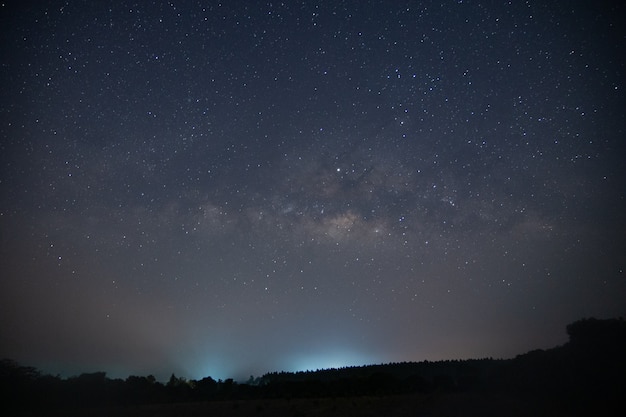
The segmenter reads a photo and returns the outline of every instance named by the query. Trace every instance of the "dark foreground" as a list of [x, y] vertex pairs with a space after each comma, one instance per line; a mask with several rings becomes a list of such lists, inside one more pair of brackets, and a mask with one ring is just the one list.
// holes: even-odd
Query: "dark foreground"
[[237, 383], [231, 379], [216, 381], [209, 377], [196, 381], [172, 376], [166, 385], [152, 377], [129, 376], [126, 380], [106, 378], [106, 372], [98, 372], [65, 379], [42, 374], [33, 368], [22, 366], [9, 360], [0, 361], [0, 415], [15, 416], [179, 416], [478, 416], [626, 416], [626, 322], [622, 318], [606, 320], [585, 319], [566, 326], [570, 339], [565, 345], [546, 350], [537, 350], [506, 360], [491, 359], [410, 363], [398, 363], [292, 373], [288, 372], [273, 372], [244, 383]]
[[96, 409], [60, 410], [49, 413], [21, 414], [25, 416], [45, 415], [74, 417], [83, 416], [102, 417], [106, 416], [135, 417], [179, 417], [222, 416], [226, 417], [261, 416], [287, 417], [326, 416], [395, 416], [432, 417], [456, 416], [460, 417], [523, 416], [619, 416], [623, 410], [611, 410], [609, 404], [596, 403], [582, 406], [578, 403], [571, 403], [522, 395], [478, 393], [434, 393], [376, 397], [317, 398], [309, 399], [262, 399], [231, 401], [218, 401], [118, 407], [109, 407]]

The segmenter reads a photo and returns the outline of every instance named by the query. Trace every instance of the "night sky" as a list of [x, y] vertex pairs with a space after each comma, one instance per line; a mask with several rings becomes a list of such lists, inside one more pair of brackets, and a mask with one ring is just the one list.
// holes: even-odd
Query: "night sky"
[[5, 2], [0, 5], [0, 355], [63, 377], [102, 370], [112, 377], [135, 375], [241, 378], [265, 373], [392, 362], [493, 357], [508, 358], [532, 349], [552, 347], [566, 342], [565, 325], [579, 319], [626, 316], [626, 52], [625, 7], [615, 2], [584, 1], [520, 2], [434, 1], [137, 2]]

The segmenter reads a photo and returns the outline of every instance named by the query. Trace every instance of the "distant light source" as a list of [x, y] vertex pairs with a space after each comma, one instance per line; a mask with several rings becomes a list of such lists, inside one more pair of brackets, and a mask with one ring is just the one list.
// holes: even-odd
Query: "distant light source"
[[372, 358], [362, 354], [349, 350], [338, 350], [334, 351], [307, 353], [300, 355], [296, 355], [288, 363], [288, 369], [286, 371], [298, 372], [299, 371], [312, 371], [324, 369], [340, 368], [354, 366], [359, 366], [372, 364]]

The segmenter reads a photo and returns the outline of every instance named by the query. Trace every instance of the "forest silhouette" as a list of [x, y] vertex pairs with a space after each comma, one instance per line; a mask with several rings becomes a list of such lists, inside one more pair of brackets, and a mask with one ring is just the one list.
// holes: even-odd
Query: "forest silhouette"
[[[519, 409], [499, 410], [510, 415], [530, 415], [536, 412], [556, 412], [565, 415], [626, 415], [622, 399], [626, 393], [626, 323], [622, 318], [602, 320], [590, 318], [577, 321], [565, 327], [570, 340], [564, 345], [545, 350], [534, 350], [511, 359], [481, 359], [390, 363], [301, 372], [273, 372], [239, 383], [232, 379], [216, 380], [208, 376], [199, 380], [189, 380], [172, 374], [166, 383], [158, 382], [154, 376], [130, 376], [124, 380], [108, 378], [105, 372], [85, 373], [75, 377], [65, 378], [43, 374], [36, 369], [5, 358], [0, 363], [0, 399], [5, 415], [84, 415], [88, 410], [91, 415], [243, 415], [249, 413], [240, 404], [256, 404], [254, 411], [257, 415], [268, 414], [276, 401], [288, 402], [290, 406], [272, 414], [279, 415], [347, 415], [336, 408], [350, 398], [352, 406], [349, 415], [375, 415], [402, 402], [407, 415], [422, 415], [420, 407], [434, 415], [445, 415], [434, 411], [454, 403], [458, 412], [451, 415], [498, 415], [498, 409], [487, 412], [490, 401], [500, 407]], [[227, 412], [210, 412], [212, 404], [233, 404]], [[302, 401], [315, 401], [308, 409]], [[186, 412], [175, 404], [187, 404]]]

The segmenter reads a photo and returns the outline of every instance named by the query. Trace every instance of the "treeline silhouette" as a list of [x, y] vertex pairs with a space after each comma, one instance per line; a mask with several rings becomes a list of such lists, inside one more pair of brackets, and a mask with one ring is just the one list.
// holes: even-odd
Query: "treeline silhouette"
[[183, 402], [261, 399], [375, 396], [388, 396], [418, 393], [481, 392], [500, 392], [560, 399], [584, 410], [592, 410], [600, 403], [605, 407], [620, 407], [622, 398], [626, 392], [626, 323], [622, 318], [603, 320], [589, 318], [567, 325], [569, 340], [565, 345], [546, 350], [535, 350], [508, 360], [485, 359], [395, 363], [301, 372], [272, 372], [239, 384], [232, 379], [218, 380], [208, 377], [198, 380], [190, 380], [172, 375], [167, 383], [161, 383], [152, 376], [130, 376], [124, 380], [108, 378], [105, 372], [84, 373], [78, 376], [64, 379], [57, 376], [45, 375], [33, 367], [23, 366], [9, 359], [0, 361], [0, 387], [2, 410], [31, 412], [69, 409]]

